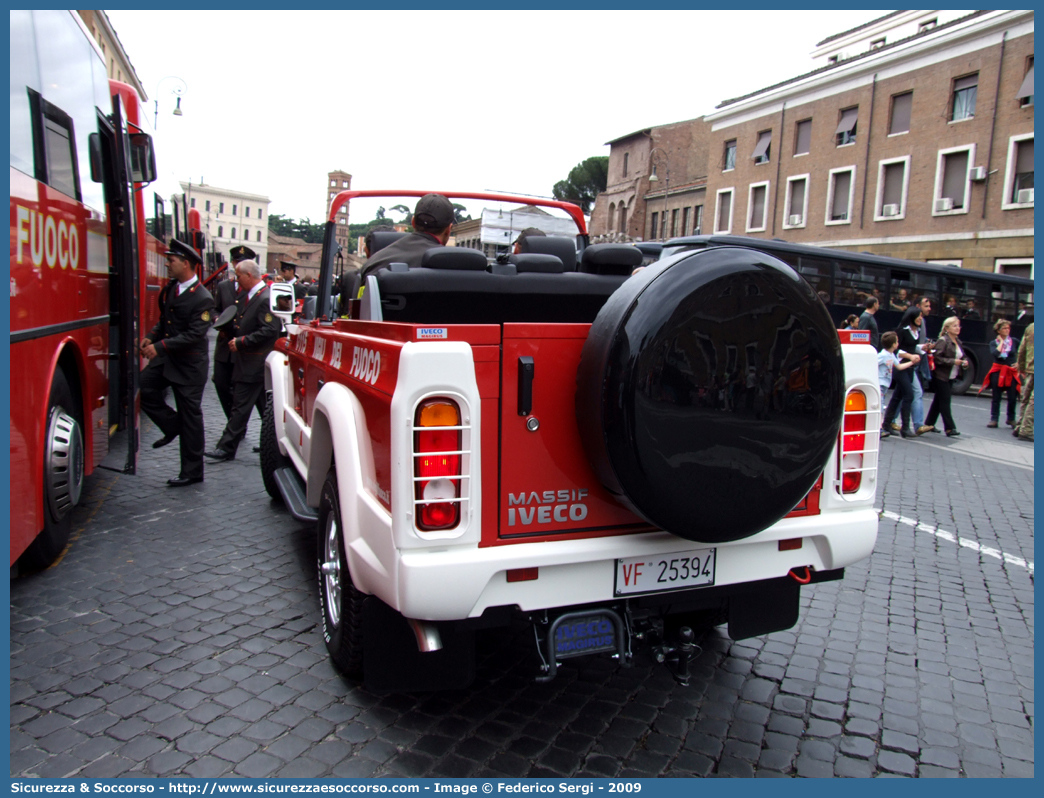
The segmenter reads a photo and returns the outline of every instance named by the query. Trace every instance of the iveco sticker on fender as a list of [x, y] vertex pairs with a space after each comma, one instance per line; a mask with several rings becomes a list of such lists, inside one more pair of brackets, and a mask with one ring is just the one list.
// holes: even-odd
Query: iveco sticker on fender
[[381, 363], [380, 352], [356, 346], [354, 348], [350, 375], [373, 386], [376, 382], [380, 373]]
[[522, 525], [539, 524], [564, 523], [568, 521], [580, 521], [587, 517], [588, 511], [587, 505], [581, 502], [588, 494], [588, 489], [567, 490], [535, 492], [514, 494], [508, 493], [508, 526], [516, 526], [516, 512], [515, 505], [519, 505], [517, 512], [517, 519]]
[[418, 340], [431, 339], [444, 339], [448, 338], [448, 333], [447, 328], [436, 327], [434, 328], [418, 328], [416, 332]]

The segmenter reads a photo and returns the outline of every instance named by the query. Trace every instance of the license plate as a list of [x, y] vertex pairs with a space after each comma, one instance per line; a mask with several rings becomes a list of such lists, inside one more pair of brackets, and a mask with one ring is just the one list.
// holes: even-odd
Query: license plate
[[601, 614], [593, 613], [590, 616], [572, 619], [559, 624], [555, 632], [555, 656], [559, 660], [605, 651], [617, 651], [616, 630], [615, 625], [609, 617]]
[[716, 548], [673, 553], [656, 557], [645, 557], [616, 560], [615, 582], [614, 591], [615, 595], [659, 592], [715, 584]]

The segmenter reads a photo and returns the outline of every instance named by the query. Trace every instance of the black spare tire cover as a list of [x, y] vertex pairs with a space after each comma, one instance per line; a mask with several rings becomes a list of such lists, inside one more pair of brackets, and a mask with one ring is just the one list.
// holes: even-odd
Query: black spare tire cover
[[767, 254], [739, 247], [716, 247], [652, 265], [624, 283], [600, 311], [585, 343], [578, 372], [576, 415], [586, 455], [603, 485], [638, 515], [662, 529], [695, 542], [724, 542], [742, 539], [767, 528], [793, 510], [818, 480], [837, 440], [843, 411], [844, 377], [840, 341], [828, 312], [814, 291], [790, 266]]

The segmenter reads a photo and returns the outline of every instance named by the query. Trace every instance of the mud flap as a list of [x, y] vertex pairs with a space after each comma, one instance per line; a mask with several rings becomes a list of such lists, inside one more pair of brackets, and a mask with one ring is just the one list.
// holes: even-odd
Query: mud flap
[[366, 602], [364, 612], [364, 652], [363, 667], [365, 688], [375, 692], [416, 692], [438, 690], [462, 689], [471, 684], [475, 676], [474, 632], [461, 630], [450, 624], [439, 624], [443, 647], [440, 651], [422, 653], [418, 650], [416, 639], [408, 623], [402, 615], [378, 599], [374, 598]]
[[789, 576], [750, 584], [750, 590], [731, 596], [729, 600], [728, 634], [734, 641], [788, 629], [796, 624], [799, 614], [800, 585]]

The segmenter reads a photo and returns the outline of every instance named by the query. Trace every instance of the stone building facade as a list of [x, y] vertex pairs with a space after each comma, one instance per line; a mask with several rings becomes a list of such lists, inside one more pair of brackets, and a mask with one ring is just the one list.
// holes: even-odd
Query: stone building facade
[[258, 262], [264, 266], [267, 257], [269, 232], [267, 224], [270, 200], [265, 196], [203, 184], [181, 182], [180, 185], [187, 201], [188, 207], [198, 209], [210, 251], [221, 253], [221, 260], [228, 261], [231, 248], [239, 244], [246, 244], [258, 254]]
[[[592, 217], [592, 234], [624, 231], [627, 237], [658, 240], [697, 231], [763, 237], [1031, 276], [1033, 265], [1033, 11], [898, 11], [824, 40], [813, 50], [813, 71], [722, 103], [701, 119], [639, 131], [611, 142], [609, 181]], [[683, 162], [691, 186], [672, 176], [666, 223], [662, 210], [664, 182], [648, 183], [654, 146], [668, 152], [672, 171]], [[684, 207], [696, 207], [696, 196], [702, 197], [702, 225], [691, 210], [685, 224]]]
[[142, 101], [146, 101], [148, 97], [125, 50], [105, 12], [100, 10], [78, 10], [77, 13], [100, 48], [103, 55], [108, 77], [128, 84], [134, 87]]
[[[339, 169], [328, 173], [326, 190], [327, 194], [323, 224], [328, 220], [330, 205], [337, 193], [351, 188], [352, 175]], [[336, 221], [336, 240], [345, 255], [349, 252], [349, 203], [345, 203], [341, 208]]]
[[[606, 191], [597, 196], [590, 222], [591, 240], [662, 240], [673, 235], [684, 235], [700, 229], [703, 213], [707, 168], [707, 125], [701, 117], [692, 120], [640, 130], [609, 142], [611, 148]], [[656, 180], [650, 181], [655, 168]]]

